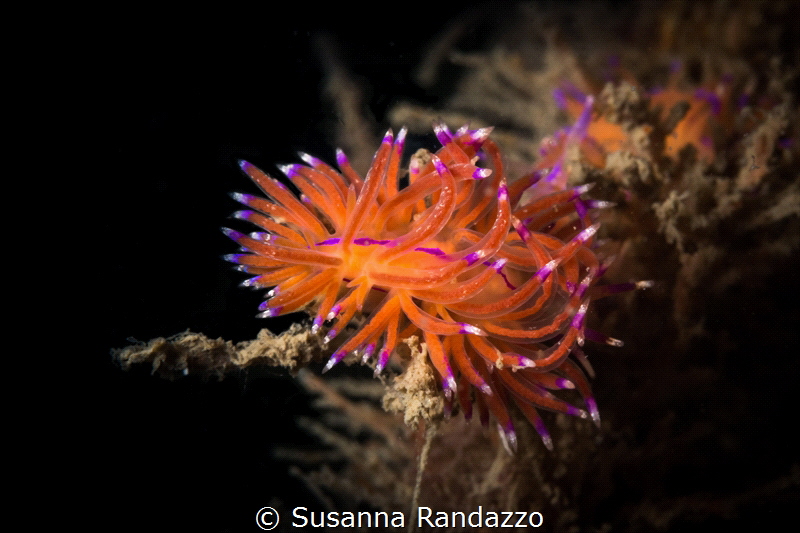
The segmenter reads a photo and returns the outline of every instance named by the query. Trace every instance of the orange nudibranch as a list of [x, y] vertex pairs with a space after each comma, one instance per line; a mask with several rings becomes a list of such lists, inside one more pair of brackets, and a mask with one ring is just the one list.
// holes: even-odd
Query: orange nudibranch
[[[457, 405], [468, 419], [475, 403], [484, 424], [492, 414], [506, 442], [513, 447], [517, 440], [510, 413], [515, 404], [551, 448], [552, 440], [537, 410], [546, 409], [600, 422], [597, 408], [584, 372], [592, 373], [580, 348], [585, 338], [611, 344], [622, 343], [586, 328], [585, 323], [594, 288], [606, 267], [594, 253], [597, 227], [592, 214], [609, 203], [584, 198], [590, 186], [563, 187], [563, 151], [554, 151], [548, 169], [508, 186], [499, 148], [489, 137], [492, 128], [449, 130], [443, 123], [433, 127], [442, 147], [428, 159], [412, 158], [408, 180], [402, 181], [401, 164], [407, 131], [387, 132], [365, 178], [355, 173], [343, 152], [337, 151], [337, 169], [307, 154], [301, 155], [306, 164], [280, 167], [300, 195], [245, 161], [240, 166], [268, 197], [234, 194], [234, 198], [248, 208], [235, 215], [261, 228], [250, 236], [228, 228], [223, 231], [245, 250], [225, 257], [251, 276], [243, 285], [269, 291], [259, 316], [269, 317], [303, 310], [313, 315], [312, 332], [325, 332], [326, 343], [341, 335], [357, 314], [365, 317], [360, 327], [342, 341], [323, 370], [328, 370], [350, 353], [374, 365], [376, 375], [384, 369], [399, 342], [413, 335], [425, 343], [432, 368], [438, 375], [447, 414]], [[556, 395], [558, 390], [576, 388], [586, 407], [575, 406]], [[586, 137], [586, 120], [565, 134], [564, 142]], [[541, 176], [549, 185], [538, 189]]]

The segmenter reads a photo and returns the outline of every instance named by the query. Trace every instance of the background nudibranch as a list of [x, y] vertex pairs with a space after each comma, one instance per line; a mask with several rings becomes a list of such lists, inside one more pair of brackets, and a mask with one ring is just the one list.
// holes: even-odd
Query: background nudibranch
[[[247, 252], [225, 256], [252, 276], [243, 285], [270, 289], [259, 316], [270, 317], [301, 310], [311, 313], [315, 333], [326, 327], [325, 344], [341, 334], [357, 313], [365, 317], [363, 325], [337, 348], [326, 365], [325, 371], [354, 352], [366, 363], [373, 360], [376, 375], [382, 371], [399, 342], [415, 334], [427, 347], [429, 360], [439, 377], [448, 414], [457, 404], [468, 419], [475, 407], [483, 424], [493, 415], [506, 442], [514, 447], [517, 441], [509, 409], [515, 404], [551, 449], [553, 443], [537, 409], [546, 409], [592, 420], [599, 425], [599, 413], [585, 374], [594, 374], [581, 349], [585, 338], [614, 345], [622, 343], [586, 328], [585, 319], [592, 298], [635, 287], [596, 286], [606, 267], [593, 251], [597, 228], [591, 213], [609, 203], [583, 198], [590, 186], [565, 187], [564, 146], [584, 139], [592, 101], [588, 99], [584, 115], [562, 140], [543, 155], [549, 166], [508, 185], [497, 145], [489, 137], [491, 128], [450, 130], [441, 123], [433, 127], [442, 147], [435, 153], [410, 159], [407, 186], [401, 187], [400, 165], [407, 131], [387, 132], [364, 179], [354, 171], [343, 152], [337, 151], [337, 170], [318, 159], [301, 153], [306, 165], [287, 165], [281, 169], [300, 192], [299, 198], [284, 185], [245, 161], [240, 166], [269, 198], [237, 193], [234, 198], [249, 208], [234, 215], [260, 227], [262, 231], [246, 235], [227, 228], [223, 231]], [[552, 393], [562, 389], [578, 389], [586, 409], [574, 406]], [[537, 190], [537, 182], [550, 184]]]
[[[731, 133], [745, 134], [755, 126], [755, 117], [762, 117], [776, 103], [767, 98], [751, 103], [750, 120], [741, 117], [737, 120], [736, 115], [750, 100], [748, 92], [733, 93], [734, 84], [729, 76], [710, 80], [699, 87], [689, 88], [679, 82], [685, 74], [683, 63], [675, 62], [672, 66], [666, 87], [645, 91], [629, 73], [623, 76], [631, 87], [647, 95], [646, 107], [654, 116], [660, 131], [654, 137], [662, 147], [662, 154], [675, 160], [686, 147], [691, 146], [696, 153], [697, 159], [707, 166], [713, 163], [720, 149], [726, 145], [726, 137], [732, 137]], [[607, 155], [634, 145], [627, 130], [599, 113], [587, 117], [586, 134], [581, 143], [580, 148], [586, 162], [598, 169], [605, 168]], [[585, 103], [590, 96], [580, 89], [567, 82], [553, 92], [558, 106], [578, 121], [587, 112]], [[647, 125], [647, 134], [653, 134], [653, 125]], [[564, 136], [560, 131], [555, 137]]]

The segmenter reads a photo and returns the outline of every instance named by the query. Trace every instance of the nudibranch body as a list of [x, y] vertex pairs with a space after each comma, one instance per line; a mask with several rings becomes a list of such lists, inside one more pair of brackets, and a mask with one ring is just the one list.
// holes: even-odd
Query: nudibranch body
[[[358, 353], [365, 363], [374, 360], [376, 375], [382, 371], [399, 342], [415, 334], [425, 343], [430, 361], [439, 377], [448, 413], [457, 404], [469, 419], [475, 406], [484, 425], [492, 414], [507, 442], [515, 447], [516, 437], [509, 410], [514, 403], [535, 428], [549, 449], [553, 443], [537, 409], [545, 409], [599, 421], [598, 411], [584, 372], [593, 373], [580, 348], [586, 338], [611, 344], [620, 342], [587, 329], [584, 321], [592, 297], [620, 289], [594, 286], [605, 269], [593, 250], [597, 228], [590, 213], [607, 203], [583, 198], [590, 185], [566, 188], [561, 180], [564, 142], [548, 157], [554, 164], [512, 184], [507, 184], [499, 149], [489, 137], [491, 128], [472, 130], [464, 127], [453, 133], [440, 123], [433, 128], [442, 146], [435, 155], [412, 157], [406, 187], [401, 187], [400, 165], [407, 131], [387, 132], [364, 180], [354, 171], [343, 152], [337, 151], [337, 170], [318, 159], [301, 153], [306, 165], [287, 165], [281, 169], [301, 193], [299, 199], [284, 185], [245, 161], [240, 165], [269, 198], [235, 193], [234, 198], [249, 208], [235, 214], [264, 230], [247, 235], [226, 228], [224, 232], [247, 251], [225, 257], [253, 276], [243, 285], [271, 289], [259, 309], [264, 318], [306, 309], [313, 316], [313, 331], [327, 327], [325, 343], [340, 335], [358, 313], [365, 317], [364, 324], [339, 346], [328, 362], [325, 371], [349, 354]], [[585, 410], [571, 405], [550, 391], [576, 388], [583, 395]], [[524, 193], [539, 180], [562, 183], [543, 194]], [[586, 135], [580, 120], [565, 143]]]
[[[647, 95], [646, 105], [650, 112], [658, 116], [661, 138], [653, 134], [653, 139], [663, 146], [663, 155], [677, 160], [684, 148], [691, 146], [696, 153], [697, 159], [706, 165], [712, 164], [731, 133], [746, 134], [755, 124], [744, 116], [737, 119], [736, 114], [749, 100], [749, 94], [743, 92], [734, 100], [733, 83], [730, 76], [708, 80], [698, 88], [689, 88], [679, 82], [685, 74], [682, 63], [674, 63], [666, 87], [646, 91], [629, 75], [625, 75], [631, 89]], [[604, 169], [608, 154], [630, 147], [633, 143], [628, 132], [620, 124], [610, 121], [600, 113], [590, 117], [581, 146], [581, 150], [586, 162], [598, 169]], [[559, 107], [576, 119], [585, 112], [587, 98], [593, 98], [575, 86], [566, 83], [554, 91], [554, 96]], [[753, 105], [750, 113], [754, 116], [763, 115], [773, 103], [766, 99]], [[648, 135], [653, 132], [653, 126], [647, 124]]]

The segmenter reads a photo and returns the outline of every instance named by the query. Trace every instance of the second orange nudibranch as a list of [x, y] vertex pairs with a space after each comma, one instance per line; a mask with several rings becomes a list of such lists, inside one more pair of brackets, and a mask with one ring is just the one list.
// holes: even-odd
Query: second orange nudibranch
[[[597, 226], [592, 219], [593, 210], [609, 204], [584, 198], [590, 184], [537, 194], [537, 176], [552, 176], [557, 166], [508, 185], [499, 150], [489, 136], [492, 128], [448, 130], [442, 123], [433, 128], [442, 146], [435, 155], [411, 158], [406, 187], [401, 187], [400, 163], [406, 138], [405, 127], [395, 138], [391, 130], [386, 134], [365, 178], [359, 177], [341, 151], [337, 151], [338, 170], [316, 158], [301, 153], [306, 164], [287, 165], [281, 169], [301, 194], [299, 198], [280, 182], [243, 160], [240, 166], [268, 197], [235, 194], [234, 198], [249, 208], [234, 215], [262, 228], [249, 236], [227, 228], [223, 231], [247, 252], [225, 256], [253, 277], [243, 282], [246, 287], [271, 288], [258, 316], [269, 317], [306, 309], [313, 317], [313, 332], [326, 328], [325, 343], [338, 336], [358, 313], [366, 318], [362, 326], [339, 346], [324, 368], [328, 370], [350, 353], [358, 353], [364, 363], [374, 361], [376, 375], [383, 370], [399, 341], [414, 335], [425, 343], [430, 361], [439, 377], [448, 414], [457, 403], [468, 420], [475, 406], [484, 425], [493, 415], [506, 442], [513, 448], [517, 440], [509, 410], [515, 404], [536, 429], [549, 449], [553, 442], [537, 410], [541, 408], [593, 420], [599, 425], [599, 413], [584, 373], [593, 373], [581, 349], [585, 338], [610, 344], [622, 343], [586, 328], [585, 317], [593, 296], [628, 288], [619, 286], [594, 287], [605, 269], [593, 250]], [[551, 392], [578, 388], [586, 409], [573, 406]]]

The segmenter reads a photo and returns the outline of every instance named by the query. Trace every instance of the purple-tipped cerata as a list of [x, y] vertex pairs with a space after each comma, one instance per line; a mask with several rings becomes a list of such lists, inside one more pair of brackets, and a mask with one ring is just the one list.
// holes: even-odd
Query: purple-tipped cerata
[[[251, 236], [226, 227], [223, 232], [245, 250], [224, 257], [252, 276], [244, 285], [270, 291], [259, 309], [263, 318], [304, 310], [312, 314], [311, 333], [322, 336], [322, 345], [333, 351], [323, 369], [323, 373], [344, 360], [374, 365], [375, 374], [397, 371], [405, 362], [391, 359], [398, 345], [414, 337], [422, 344], [447, 413], [460, 410], [469, 418], [474, 404], [483, 424], [494, 418], [503, 441], [512, 452], [518, 445], [513, 419], [516, 412], [528, 419], [549, 449], [553, 442], [539, 413], [541, 409], [599, 421], [597, 406], [584, 373], [592, 372], [579, 346], [586, 339], [613, 344], [618, 341], [586, 328], [592, 298], [604, 288], [596, 285], [605, 268], [594, 253], [598, 227], [591, 215], [609, 203], [583, 198], [592, 186], [567, 187], [562, 143], [547, 144], [547, 162], [518, 182], [507, 180], [500, 151], [490, 138], [491, 128], [453, 130], [438, 122], [433, 129], [442, 148], [435, 153], [418, 154], [407, 163], [402, 157], [408, 130], [387, 131], [365, 177], [356, 172], [342, 150], [336, 150], [336, 168], [306, 153], [299, 154], [304, 163], [278, 167], [294, 184], [291, 190], [244, 160], [239, 165], [269, 198], [237, 193], [232, 197], [246, 207], [234, 217], [259, 227]], [[579, 141], [585, 137], [592, 114], [591, 97], [587, 97], [579, 122], [566, 133]], [[560, 396], [565, 389], [576, 389], [586, 406], [575, 406]], [[627, 288], [611, 286], [606, 294]]]

